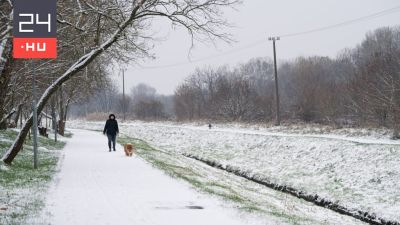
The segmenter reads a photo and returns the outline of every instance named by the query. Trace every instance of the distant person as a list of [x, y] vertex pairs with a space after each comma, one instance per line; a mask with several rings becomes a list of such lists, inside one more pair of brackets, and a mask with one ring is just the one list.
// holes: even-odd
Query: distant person
[[116, 143], [116, 136], [119, 132], [118, 124], [114, 114], [110, 114], [109, 117], [109, 118], [106, 122], [103, 132], [103, 134], [107, 134], [108, 140], [109, 152], [111, 152], [111, 144], [112, 142], [113, 150], [114, 151], [116, 151], [115, 147]]
[[212, 124], [210, 122], [208, 126], [209, 128], [210, 130], [212, 128]]

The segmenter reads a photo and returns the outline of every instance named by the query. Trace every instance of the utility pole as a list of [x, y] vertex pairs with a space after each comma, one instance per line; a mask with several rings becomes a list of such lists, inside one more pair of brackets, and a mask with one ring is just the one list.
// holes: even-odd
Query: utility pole
[[276, 51], [276, 41], [280, 40], [280, 37], [269, 37], [268, 39], [269, 41], [273, 41], [273, 45], [274, 63], [274, 75], [275, 79], [276, 103], [276, 125], [279, 126], [281, 118], [280, 117], [280, 108], [279, 91], [278, 83], [277, 68]]
[[[51, 100], [51, 105], [52, 121], [52, 127], [54, 131], [54, 141], [57, 142], [57, 134], [58, 130], [57, 125], [57, 119], [55, 104], [56, 106], [56, 100], [54, 95]], [[54, 77], [52, 77], [52, 83], [54, 83]]]
[[32, 91], [33, 97], [32, 103], [33, 119], [32, 129], [33, 137], [33, 146], [34, 160], [33, 165], [34, 163], [34, 169], [37, 169], [38, 165], [38, 147], [37, 126], [37, 112], [36, 93], [36, 80], [35, 69], [34, 60], [32, 58]]
[[122, 73], [123, 85], [123, 121], [125, 121], [126, 117], [126, 108], [125, 93], [125, 88], [124, 73], [124, 69], [122, 69]]

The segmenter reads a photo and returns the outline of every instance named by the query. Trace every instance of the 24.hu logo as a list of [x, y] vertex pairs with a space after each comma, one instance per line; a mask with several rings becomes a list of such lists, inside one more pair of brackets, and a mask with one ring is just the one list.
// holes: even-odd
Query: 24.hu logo
[[13, 45], [13, 54], [14, 58], [57, 58], [56, 18], [56, 0], [15, 0], [14, 3]]

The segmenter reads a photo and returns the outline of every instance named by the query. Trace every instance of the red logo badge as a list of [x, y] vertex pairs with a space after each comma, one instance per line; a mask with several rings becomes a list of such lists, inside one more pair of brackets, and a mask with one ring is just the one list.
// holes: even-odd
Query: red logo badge
[[23, 58], [27, 59], [32, 58], [57, 58], [56, 19], [57, 16], [56, 11], [56, 0], [13, 0], [14, 5], [13, 36], [13, 54], [14, 58]]
[[13, 54], [14, 58], [56, 58], [57, 56], [57, 39], [55, 38], [14, 38], [13, 41]]

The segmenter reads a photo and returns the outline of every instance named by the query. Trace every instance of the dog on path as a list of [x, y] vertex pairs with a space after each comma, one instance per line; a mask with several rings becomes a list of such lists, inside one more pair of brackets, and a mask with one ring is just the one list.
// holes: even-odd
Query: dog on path
[[124, 147], [124, 149], [126, 156], [131, 157], [132, 157], [134, 151], [134, 147], [133, 144], [127, 143], [129, 144], [125, 144]]

